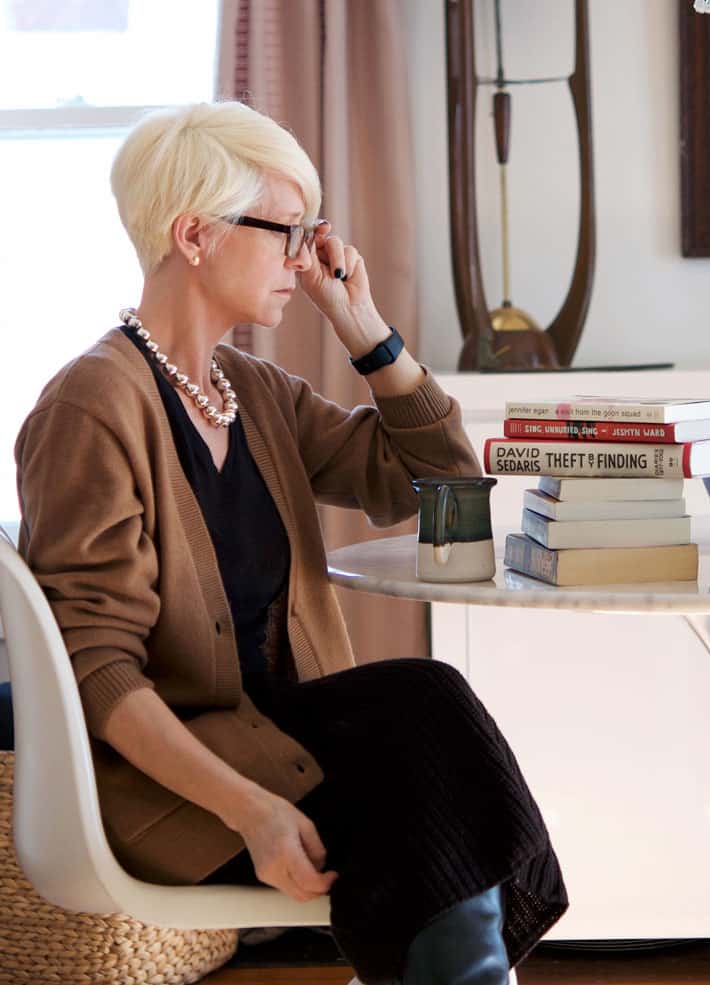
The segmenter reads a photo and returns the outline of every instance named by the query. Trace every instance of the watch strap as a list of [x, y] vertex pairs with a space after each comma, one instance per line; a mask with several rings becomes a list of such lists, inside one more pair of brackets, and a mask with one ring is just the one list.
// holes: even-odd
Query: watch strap
[[365, 355], [357, 359], [350, 358], [351, 365], [362, 375], [367, 375], [394, 362], [399, 355], [404, 346], [404, 342], [401, 336], [393, 326], [390, 326], [390, 336]]

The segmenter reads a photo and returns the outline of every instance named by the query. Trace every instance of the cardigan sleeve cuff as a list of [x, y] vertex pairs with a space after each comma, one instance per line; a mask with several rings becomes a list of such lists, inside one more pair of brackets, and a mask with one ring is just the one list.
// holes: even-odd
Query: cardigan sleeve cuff
[[84, 678], [79, 686], [80, 694], [88, 730], [96, 738], [103, 739], [106, 721], [114, 707], [129, 693], [144, 688], [154, 689], [154, 683], [142, 674], [135, 663], [130, 660], [112, 662], [97, 669]]
[[436, 422], [446, 417], [451, 408], [451, 399], [440, 386], [428, 368], [420, 364], [426, 375], [425, 379], [412, 393], [395, 396], [378, 396], [373, 393], [376, 405], [387, 425], [399, 428], [413, 428], [425, 426]]

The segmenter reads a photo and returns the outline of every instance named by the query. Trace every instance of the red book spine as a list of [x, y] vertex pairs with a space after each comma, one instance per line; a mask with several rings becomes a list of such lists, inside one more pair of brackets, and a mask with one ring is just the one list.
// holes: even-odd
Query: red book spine
[[675, 424], [630, 423], [606, 421], [594, 421], [506, 419], [504, 423], [504, 435], [517, 440], [566, 440], [621, 442], [675, 443]]
[[484, 472], [490, 474], [490, 448], [493, 438], [486, 438], [484, 444]]
[[683, 446], [682, 462], [683, 474], [685, 478], [689, 478], [693, 477], [691, 469], [691, 455], [692, 443], [685, 443]]

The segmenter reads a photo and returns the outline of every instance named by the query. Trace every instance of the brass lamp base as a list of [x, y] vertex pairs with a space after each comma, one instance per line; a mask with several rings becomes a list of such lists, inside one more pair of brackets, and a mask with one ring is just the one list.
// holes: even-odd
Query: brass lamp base
[[508, 303], [490, 312], [491, 323], [494, 331], [491, 343], [492, 368], [507, 369], [538, 369], [559, 368], [559, 363], [552, 339], [525, 311]]
[[507, 304], [489, 313], [491, 330], [482, 334], [481, 340], [471, 335], [466, 338], [459, 358], [458, 371], [464, 371], [479, 368], [490, 371], [559, 369], [560, 365], [553, 341], [547, 331], [540, 328], [531, 316], [520, 309]]
[[541, 331], [540, 327], [531, 316], [527, 314], [524, 310], [505, 303], [500, 307], [495, 309], [489, 313], [492, 326], [495, 331], [515, 331], [526, 330]]

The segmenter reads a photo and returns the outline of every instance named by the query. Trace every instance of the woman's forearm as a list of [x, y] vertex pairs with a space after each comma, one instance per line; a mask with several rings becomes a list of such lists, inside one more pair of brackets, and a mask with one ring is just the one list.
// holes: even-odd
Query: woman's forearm
[[217, 815], [230, 828], [241, 832], [252, 823], [259, 806], [268, 795], [265, 790], [236, 771], [200, 742], [152, 689], [144, 688], [129, 693], [112, 711], [107, 721], [104, 734], [107, 742], [133, 765], [171, 791]]
[[401, 352], [395, 362], [372, 372], [366, 377], [371, 389], [375, 395], [384, 397], [405, 395], [413, 392], [426, 380], [426, 375], [419, 364], [405, 348]]
[[[380, 342], [387, 338], [390, 333], [389, 327], [380, 316], [373, 304], [352, 307], [347, 320], [332, 322], [337, 334], [350, 353], [351, 357], [357, 359], [369, 352]], [[426, 380], [426, 375], [419, 364], [405, 348], [393, 363], [368, 374], [367, 381], [375, 395], [383, 397], [405, 395], [413, 392]]]

